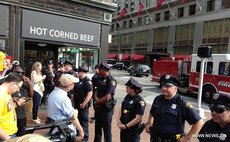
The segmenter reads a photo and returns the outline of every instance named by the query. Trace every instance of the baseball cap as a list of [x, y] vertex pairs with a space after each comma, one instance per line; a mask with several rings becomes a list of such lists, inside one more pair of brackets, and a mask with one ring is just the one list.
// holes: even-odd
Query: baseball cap
[[66, 74], [62, 74], [59, 79], [60, 85], [64, 87], [66, 87], [72, 84], [72, 83], [76, 83], [79, 82], [79, 79], [73, 76], [74, 75]]

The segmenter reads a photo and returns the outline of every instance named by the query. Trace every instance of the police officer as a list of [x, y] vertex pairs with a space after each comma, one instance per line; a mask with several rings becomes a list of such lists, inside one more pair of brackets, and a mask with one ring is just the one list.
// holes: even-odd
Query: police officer
[[70, 74], [74, 76], [75, 77], [77, 76], [76, 72], [73, 70], [73, 64], [69, 61], [67, 59], [64, 63], [64, 67], [65, 71], [66, 74]]
[[[147, 133], [151, 134], [151, 142], [160, 142], [164, 141], [171, 142], [187, 142], [191, 140], [193, 134], [197, 134], [200, 130], [203, 124], [203, 122], [201, 118], [198, 114], [192, 107], [192, 105], [188, 102], [182, 99], [182, 97], [178, 94], [177, 89], [177, 88], [180, 84], [180, 83], [176, 78], [169, 75], [166, 75], [163, 81], [161, 88], [163, 94], [159, 96], [157, 96], [153, 102], [150, 112], [147, 125], [146, 130]], [[192, 126], [188, 134], [184, 134], [184, 130], [185, 120]]]
[[[70, 61], [66, 60], [64, 63], [64, 67], [65, 71], [64, 74], [69, 74], [75, 76], [73, 77], [77, 77], [77, 73], [73, 70], [73, 65]], [[73, 102], [74, 90], [70, 90], [68, 93], [68, 96], [71, 100], [73, 104]]]
[[120, 130], [120, 141], [123, 142], [139, 142], [140, 140], [140, 131], [139, 131], [141, 124], [142, 116], [143, 116], [146, 104], [145, 102], [139, 94], [140, 93], [142, 92], [142, 87], [137, 81], [132, 78], [130, 78], [130, 80], [125, 84], [126, 86], [126, 90], [127, 94], [125, 98], [122, 103], [122, 107], [118, 114], [118, 117], [117, 124]]
[[[206, 122], [199, 133], [198, 138], [200, 141], [201, 142], [229, 142], [230, 140], [230, 96], [228, 95], [220, 94], [216, 93], [213, 97], [213, 101], [210, 106], [209, 105], [211, 111], [212, 119]], [[218, 136], [216, 137], [207, 137], [209, 136], [208, 134]]]
[[80, 66], [78, 69], [79, 82], [75, 84], [74, 91], [74, 108], [78, 110], [79, 114], [78, 113], [78, 118], [80, 122], [80, 123], [83, 128], [85, 135], [83, 141], [86, 142], [88, 141], [89, 132], [88, 129], [88, 118], [90, 103], [90, 99], [92, 98], [93, 92], [92, 82], [91, 81], [87, 76], [88, 69], [85, 67]]
[[[100, 77], [99, 72], [99, 67], [97, 64], [94, 68], [94, 72], [95, 72], [94, 76], [92, 78], [93, 90], [93, 94], [94, 94], [97, 88]], [[95, 113], [93, 117], [91, 117], [91, 122], [93, 123], [95, 120]], [[93, 101], [94, 103], [94, 100]], [[94, 108], [94, 105], [93, 106]]]
[[112, 140], [111, 127], [112, 117], [114, 110], [115, 101], [114, 100], [115, 89], [117, 84], [116, 80], [111, 76], [109, 72], [110, 68], [106, 63], [102, 62], [99, 66], [99, 70], [100, 72], [101, 78], [99, 81], [97, 89], [95, 92], [94, 97], [95, 103], [94, 101], [95, 107], [95, 133], [94, 142], [101, 142], [102, 133], [102, 129], [103, 127], [104, 137], [104, 141], [107, 142], [111, 142]]
[[48, 60], [47, 63], [47, 67], [44, 69], [43, 74], [47, 76], [46, 77], [44, 81], [45, 88], [45, 92], [41, 100], [41, 104], [45, 105], [46, 101], [46, 98], [49, 93], [50, 95], [50, 92], [52, 92], [54, 88], [54, 84], [56, 71], [53, 66], [54, 66], [54, 62], [52, 60]]

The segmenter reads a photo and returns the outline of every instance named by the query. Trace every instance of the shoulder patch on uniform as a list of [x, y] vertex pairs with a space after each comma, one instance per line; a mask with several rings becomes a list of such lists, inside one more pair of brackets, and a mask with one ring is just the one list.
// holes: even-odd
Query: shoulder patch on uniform
[[142, 107], [146, 106], [145, 105], [145, 102], [143, 101], [141, 101], [139, 102]]
[[187, 108], [193, 108], [192, 104], [189, 102], [187, 102], [186, 105]]
[[91, 85], [92, 85], [92, 82], [90, 81], [87, 82]]
[[113, 86], [116, 86], [116, 83], [113, 79], [111, 82]]

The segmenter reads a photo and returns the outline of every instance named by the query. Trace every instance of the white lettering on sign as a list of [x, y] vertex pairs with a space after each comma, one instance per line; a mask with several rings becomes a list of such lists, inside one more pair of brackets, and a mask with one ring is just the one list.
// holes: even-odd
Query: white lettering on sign
[[78, 39], [78, 34], [76, 33], [70, 32], [66, 32], [52, 29], [49, 31], [49, 35], [52, 37], [60, 38], [64, 38], [76, 40]]
[[30, 26], [30, 34], [38, 35], [40, 36], [44, 36], [49, 35], [50, 37], [61, 38], [74, 40], [78, 40], [78, 39], [82, 41], [89, 42], [93, 42], [94, 38], [94, 36], [93, 35], [81, 34], [76, 33], [72, 32], [67, 32], [55, 29], [50, 29], [38, 27], [34, 27]]
[[94, 36], [84, 34], [80, 34], [80, 40], [90, 42], [92, 42], [94, 38]]
[[47, 28], [46, 30], [46, 28], [34, 27], [30, 26], [30, 34], [41, 35], [46, 35]]
[[218, 86], [226, 87], [230, 88], [230, 83], [228, 82], [223, 81], [219, 81], [218, 84]]

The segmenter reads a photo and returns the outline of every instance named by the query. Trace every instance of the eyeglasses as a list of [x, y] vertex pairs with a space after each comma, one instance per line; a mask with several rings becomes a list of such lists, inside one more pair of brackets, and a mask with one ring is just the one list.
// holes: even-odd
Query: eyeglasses
[[15, 82], [16, 86], [17, 84], [18, 90], [22, 87], [16, 83]]
[[215, 111], [216, 113], [220, 114], [227, 110], [225, 106], [223, 105], [218, 105], [212, 104], [208, 107], [210, 107], [210, 111], [213, 112]]
[[24, 75], [26, 73], [24, 72], [16, 71], [16, 73]]

